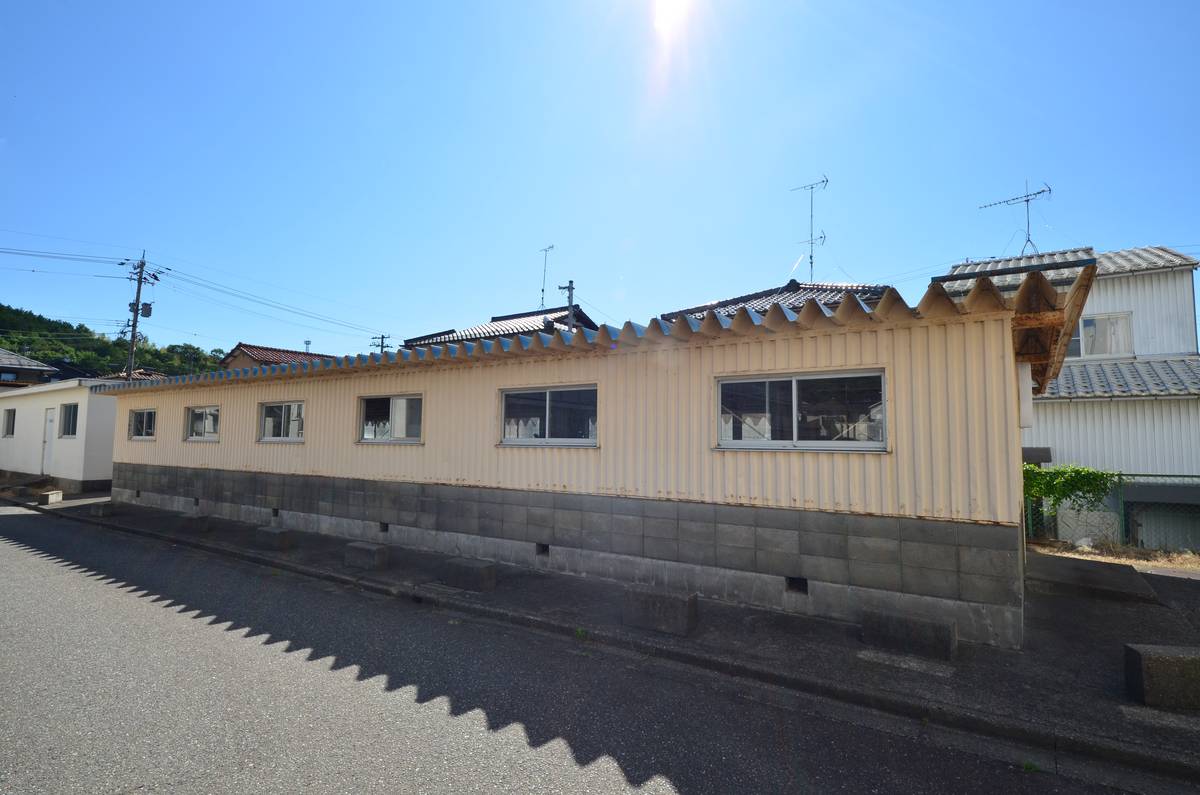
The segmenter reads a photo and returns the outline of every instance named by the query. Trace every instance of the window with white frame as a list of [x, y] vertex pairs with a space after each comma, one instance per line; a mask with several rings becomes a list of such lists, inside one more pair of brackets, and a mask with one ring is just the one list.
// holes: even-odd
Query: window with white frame
[[304, 430], [304, 402], [280, 402], [260, 404], [260, 441], [302, 441]]
[[129, 438], [134, 439], [154, 439], [156, 434], [156, 409], [143, 409], [141, 410], [131, 410], [129, 418]]
[[1, 435], [5, 437], [11, 437], [15, 435], [15, 428], [16, 408], [9, 408], [4, 410], [3, 417], [2, 431]]
[[422, 398], [415, 395], [401, 396], [369, 397], [361, 398], [361, 419], [360, 440], [366, 442], [417, 442], [421, 440]]
[[219, 406], [204, 406], [202, 407], [189, 407], [186, 411], [186, 417], [187, 439], [193, 441], [218, 441], [220, 411]]
[[886, 426], [884, 381], [882, 372], [844, 374], [810, 374], [782, 377], [723, 379], [718, 382], [720, 408], [719, 412], [718, 445], [725, 448], [844, 450], [886, 450]]
[[1131, 313], [1117, 313], [1083, 317], [1075, 328], [1067, 350], [1067, 358], [1095, 356], [1116, 356], [1133, 354], [1131, 323]]
[[510, 390], [502, 393], [502, 444], [552, 444], [594, 446], [597, 438], [597, 389], [593, 386], [574, 386], [526, 390]]
[[60, 414], [59, 437], [75, 437], [77, 433], [78, 411], [78, 403], [60, 405]]

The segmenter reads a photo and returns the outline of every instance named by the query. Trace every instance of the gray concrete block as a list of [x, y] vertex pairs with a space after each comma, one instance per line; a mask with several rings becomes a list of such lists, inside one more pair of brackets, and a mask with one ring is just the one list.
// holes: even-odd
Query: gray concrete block
[[580, 539], [579, 544], [580, 548], [596, 551], [611, 552], [611, 531], [600, 529], [595, 529], [583, 528], [580, 533]]
[[862, 641], [866, 644], [910, 654], [915, 654], [949, 660], [956, 658], [958, 647], [957, 623], [950, 618], [939, 619], [873, 610], [863, 610], [860, 620]]
[[755, 570], [761, 573], [787, 577], [792, 576], [802, 576], [803, 565], [801, 555], [792, 553], [769, 550], [756, 549]]
[[788, 530], [761, 526], [756, 528], [756, 549], [763, 551], [774, 551], [798, 555], [800, 549], [799, 532], [795, 530]]
[[735, 524], [717, 523], [716, 528], [716, 544], [724, 546], [754, 548], [756, 544], [756, 528], [751, 526]]
[[526, 526], [525, 533], [525, 540], [532, 543], [549, 544], [554, 543], [555, 536], [555, 532], [554, 528], [531, 524]]
[[555, 512], [553, 508], [541, 507], [529, 507], [527, 510], [527, 523], [530, 525], [535, 525], [543, 527], [553, 527], [555, 523]]
[[583, 495], [570, 493], [555, 493], [553, 497], [554, 508], [560, 510], [566, 510], [579, 511], [583, 509], [584, 501]]
[[612, 528], [612, 515], [608, 513], [602, 513], [591, 511], [583, 511], [581, 514], [581, 527], [585, 533], [590, 532], [609, 532]]
[[525, 492], [527, 503], [530, 508], [543, 508], [554, 509], [554, 494], [550, 492], [534, 491]]
[[489, 518], [480, 517], [477, 521], [477, 531], [481, 536], [496, 538], [502, 536], [503, 530], [503, 521], [499, 518], [487, 517]]
[[849, 518], [847, 514], [821, 511], [799, 511], [799, 517], [800, 529], [806, 532], [832, 534], [846, 534]]
[[615, 532], [611, 534], [611, 552], [618, 554], [639, 556], [643, 555], [643, 537], [639, 534], [627, 534]]
[[1017, 578], [1000, 578], [959, 572], [959, 597], [965, 601], [999, 605], [1018, 606], [1022, 603], [1021, 581]]
[[902, 587], [901, 569], [899, 563], [879, 563], [850, 559], [849, 564], [849, 583], [856, 586], [868, 588], [895, 591], [901, 591]]
[[678, 504], [670, 501], [656, 500], [643, 500], [642, 515], [649, 519], [668, 519], [673, 521], [678, 518]]
[[836, 584], [845, 584], [849, 582], [849, 565], [847, 559], [802, 555], [801, 561], [800, 575], [810, 580]]
[[846, 558], [848, 546], [847, 536], [843, 534], [808, 532], [801, 530], [800, 535], [800, 554], [805, 555], [810, 555], [833, 558]]
[[579, 547], [581, 544], [582, 532], [579, 527], [557, 526], [553, 530], [553, 544], [568, 547]]
[[496, 502], [479, 502], [477, 510], [477, 515], [480, 521], [485, 519], [502, 521], [504, 517], [505, 508], [504, 504]]
[[957, 572], [938, 569], [902, 565], [902, 590], [906, 593], [952, 599], [959, 599], [958, 576]]
[[952, 572], [958, 570], [958, 549], [954, 546], [938, 543], [931, 543], [911, 541], [901, 541], [901, 558], [902, 565], [933, 569], [939, 569]]
[[642, 586], [629, 586], [624, 590], [622, 605], [622, 623], [627, 626], [683, 636], [689, 635], [694, 629], [697, 622], [697, 598], [695, 593], [677, 594]]
[[643, 553], [646, 557], [663, 560], [678, 560], [678, 540], [662, 538], [647, 535], [643, 539]]
[[715, 521], [720, 524], [751, 526], [755, 525], [755, 508], [750, 506], [716, 505], [715, 510]]
[[506, 521], [503, 522], [500, 537], [510, 540], [517, 541], [526, 541], [528, 534], [527, 530], [528, 526], [524, 521]]
[[636, 535], [640, 537], [643, 533], [643, 520], [641, 516], [618, 514], [614, 513], [611, 517], [611, 526], [614, 533], [620, 533], [628, 535]]
[[650, 537], [673, 540], [678, 538], [678, 520], [671, 518], [647, 517], [643, 519], [643, 536]]
[[580, 510], [564, 509], [555, 509], [555, 521], [554, 525], [556, 530], [558, 529], [580, 531], [582, 524], [582, 514]]
[[1017, 578], [1019, 569], [1018, 553], [1009, 551], [972, 548], [959, 546], [958, 550], [959, 556], [959, 572], [984, 575], [992, 577], [1006, 577]]
[[1200, 646], [1174, 646], [1135, 644], [1127, 644], [1125, 648], [1125, 674], [1127, 693], [1131, 699], [1148, 706], [1168, 709], [1193, 710], [1200, 709]]
[[494, 590], [497, 580], [497, 565], [486, 561], [464, 558], [452, 558], [442, 563], [440, 571], [440, 579], [444, 584], [465, 590], [480, 591], [489, 591]]
[[708, 566], [716, 566], [715, 547], [712, 543], [695, 543], [681, 539], [678, 544], [679, 555], [678, 560], [685, 563]]
[[957, 523], [958, 545], [965, 547], [969, 547], [1000, 550], [1018, 551], [1022, 548], [1023, 540], [1020, 528], [1013, 525], [1005, 525], [962, 523]]
[[643, 514], [643, 500], [635, 498], [612, 498], [611, 505], [611, 512], [614, 516], [619, 515], [633, 517], [641, 517]]
[[292, 548], [295, 544], [295, 532], [279, 527], [264, 526], [255, 529], [254, 540], [255, 546], [261, 549], [280, 551]]
[[899, 522], [901, 541], [935, 544], [956, 545], [958, 536], [957, 523], [905, 517], [900, 517]]
[[744, 571], [756, 571], [756, 552], [752, 547], [738, 546], [728, 546], [718, 544], [715, 548], [715, 557], [716, 565], [720, 567]]
[[848, 535], [892, 539], [899, 540], [899, 521], [898, 517], [849, 514], [846, 521], [846, 531]]
[[581, 511], [604, 514], [611, 514], [611, 497], [600, 495], [583, 495]]
[[507, 504], [502, 507], [502, 516], [503, 520], [506, 524], [513, 523], [518, 523], [523, 524], [527, 522], [528, 514], [528, 508], [524, 505], [517, 505]]
[[63, 492], [59, 490], [53, 490], [40, 493], [37, 498], [37, 505], [48, 505], [62, 502]]
[[712, 545], [715, 543], [716, 525], [712, 521], [693, 520], [680, 518], [678, 522], [678, 537], [681, 542], [687, 541], [692, 543]]
[[849, 559], [874, 563], [896, 564], [900, 562], [900, 542], [894, 539], [865, 536], [849, 536], [847, 540], [847, 552]]
[[386, 568], [389, 558], [389, 549], [387, 545], [364, 542], [353, 542], [346, 545], [344, 551], [344, 565], [348, 568], [375, 570]]
[[755, 508], [754, 523], [759, 528], [770, 528], [795, 531], [799, 529], [800, 511], [789, 509], [761, 507]]
[[678, 518], [681, 522], [684, 521], [715, 523], [716, 506], [710, 503], [692, 502], [682, 502], [677, 506]]
[[89, 515], [93, 517], [104, 518], [113, 516], [115, 511], [113, 502], [102, 502], [93, 504], [89, 508]]

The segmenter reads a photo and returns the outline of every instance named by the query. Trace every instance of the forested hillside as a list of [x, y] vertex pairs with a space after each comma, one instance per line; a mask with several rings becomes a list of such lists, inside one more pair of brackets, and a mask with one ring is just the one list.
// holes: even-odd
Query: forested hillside
[[[79, 366], [105, 374], [125, 369], [128, 351], [128, 338], [112, 339], [93, 331], [85, 325], [50, 319], [33, 312], [0, 304], [0, 347], [44, 362], [57, 359], [67, 359]], [[209, 371], [215, 369], [224, 352], [218, 349], [207, 351], [190, 344], [174, 344], [158, 347], [150, 341], [143, 341], [138, 347], [135, 367], [160, 371], [172, 375]]]

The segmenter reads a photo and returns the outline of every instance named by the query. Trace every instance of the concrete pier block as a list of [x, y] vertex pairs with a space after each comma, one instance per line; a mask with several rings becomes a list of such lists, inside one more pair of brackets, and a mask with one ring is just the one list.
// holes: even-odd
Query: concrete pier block
[[48, 505], [62, 502], [63, 492], [59, 490], [41, 492], [37, 497], [37, 505]]
[[934, 619], [881, 611], [864, 610], [861, 617], [861, 638], [865, 644], [905, 653], [951, 660], [956, 657], [958, 646], [957, 623], [952, 619]]
[[389, 558], [389, 549], [387, 545], [375, 544], [367, 542], [351, 542], [344, 548], [344, 565], [349, 568], [376, 570], [386, 568]]
[[256, 547], [267, 550], [280, 551], [292, 548], [295, 544], [295, 534], [290, 530], [281, 527], [263, 526], [255, 529], [254, 542]]
[[486, 561], [464, 558], [453, 558], [443, 563], [441, 569], [441, 579], [444, 584], [465, 590], [480, 591], [490, 591], [495, 589], [497, 578], [497, 568], [495, 564]]
[[657, 631], [686, 637], [694, 630], [697, 620], [697, 597], [695, 593], [682, 594], [641, 586], [632, 585], [626, 587], [623, 595], [622, 610], [622, 623], [627, 626]]
[[1200, 709], [1200, 647], [1129, 644], [1125, 646], [1125, 670], [1127, 693], [1134, 700], [1148, 706], [1172, 709]]
[[91, 504], [89, 508], [89, 516], [100, 518], [105, 518], [113, 516], [115, 511], [113, 503], [109, 502]]

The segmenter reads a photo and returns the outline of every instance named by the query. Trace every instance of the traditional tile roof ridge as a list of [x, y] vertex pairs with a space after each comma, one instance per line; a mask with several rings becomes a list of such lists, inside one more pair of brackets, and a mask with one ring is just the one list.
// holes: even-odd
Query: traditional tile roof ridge
[[260, 362], [267, 364], [281, 364], [299, 361], [315, 361], [331, 357], [326, 354], [249, 344], [239, 341], [226, 355], [221, 361], [224, 362], [233, 356], [239, 349], [248, 356]]
[[[1167, 247], [1147, 246], [1097, 253], [1090, 247], [1080, 247], [1031, 255], [968, 261], [952, 266], [948, 275], [962, 275], [964, 280], [972, 276], [989, 275], [999, 289], [1010, 289], [1019, 283], [1021, 274], [1012, 271], [1041, 270], [1052, 285], [1072, 282], [1080, 268], [1093, 262], [1097, 265], [1097, 277], [1117, 276], [1140, 272], [1182, 268], [1195, 268], [1200, 266], [1200, 260]], [[948, 291], [955, 292], [961, 290], [962, 280], [950, 281], [943, 277]]]
[[[403, 344], [407, 347], [440, 343], [471, 341], [539, 331], [567, 330], [566, 321], [570, 308], [567, 304], [562, 306], [505, 315], [493, 316], [489, 322], [459, 330], [453, 329], [406, 339]], [[599, 327], [577, 304], [574, 309], [576, 325], [594, 330]]]
[[0, 367], [4, 367], [16, 369], [45, 371], [46, 372], [56, 372], [57, 369], [49, 365], [9, 350], [0, 348]]
[[1200, 397], [1200, 356], [1193, 356], [1130, 360], [1072, 361], [1064, 363], [1058, 377], [1050, 382], [1046, 392], [1039, 400], [1101, 398]]
[[[156, 381], [172, 377], [160, 371], [146, 368], [134, 368], [131, 381], [139, 381], [143, 382]], [[127, 370], [124, 368], [118, 371], [97, 377], [102, 380], [117, 382], [125, 381]]]
[[731, 316], [743, 307], [763, 313], [773, 304], [779, 304], [794, 310], [810, 300], [815, 300], [823, 304], [836, 304], [847, 291], [868, 302], [878, 301], [887, 289], [887, 285], [829, 282], [812, 282], [806, 283], [791, 279], [782, 286], [724, 299], [714, 301], [684, 309], [663, 313], [660, 317], [670, 320], [685, 315], [702, 316], [710, 310]]

